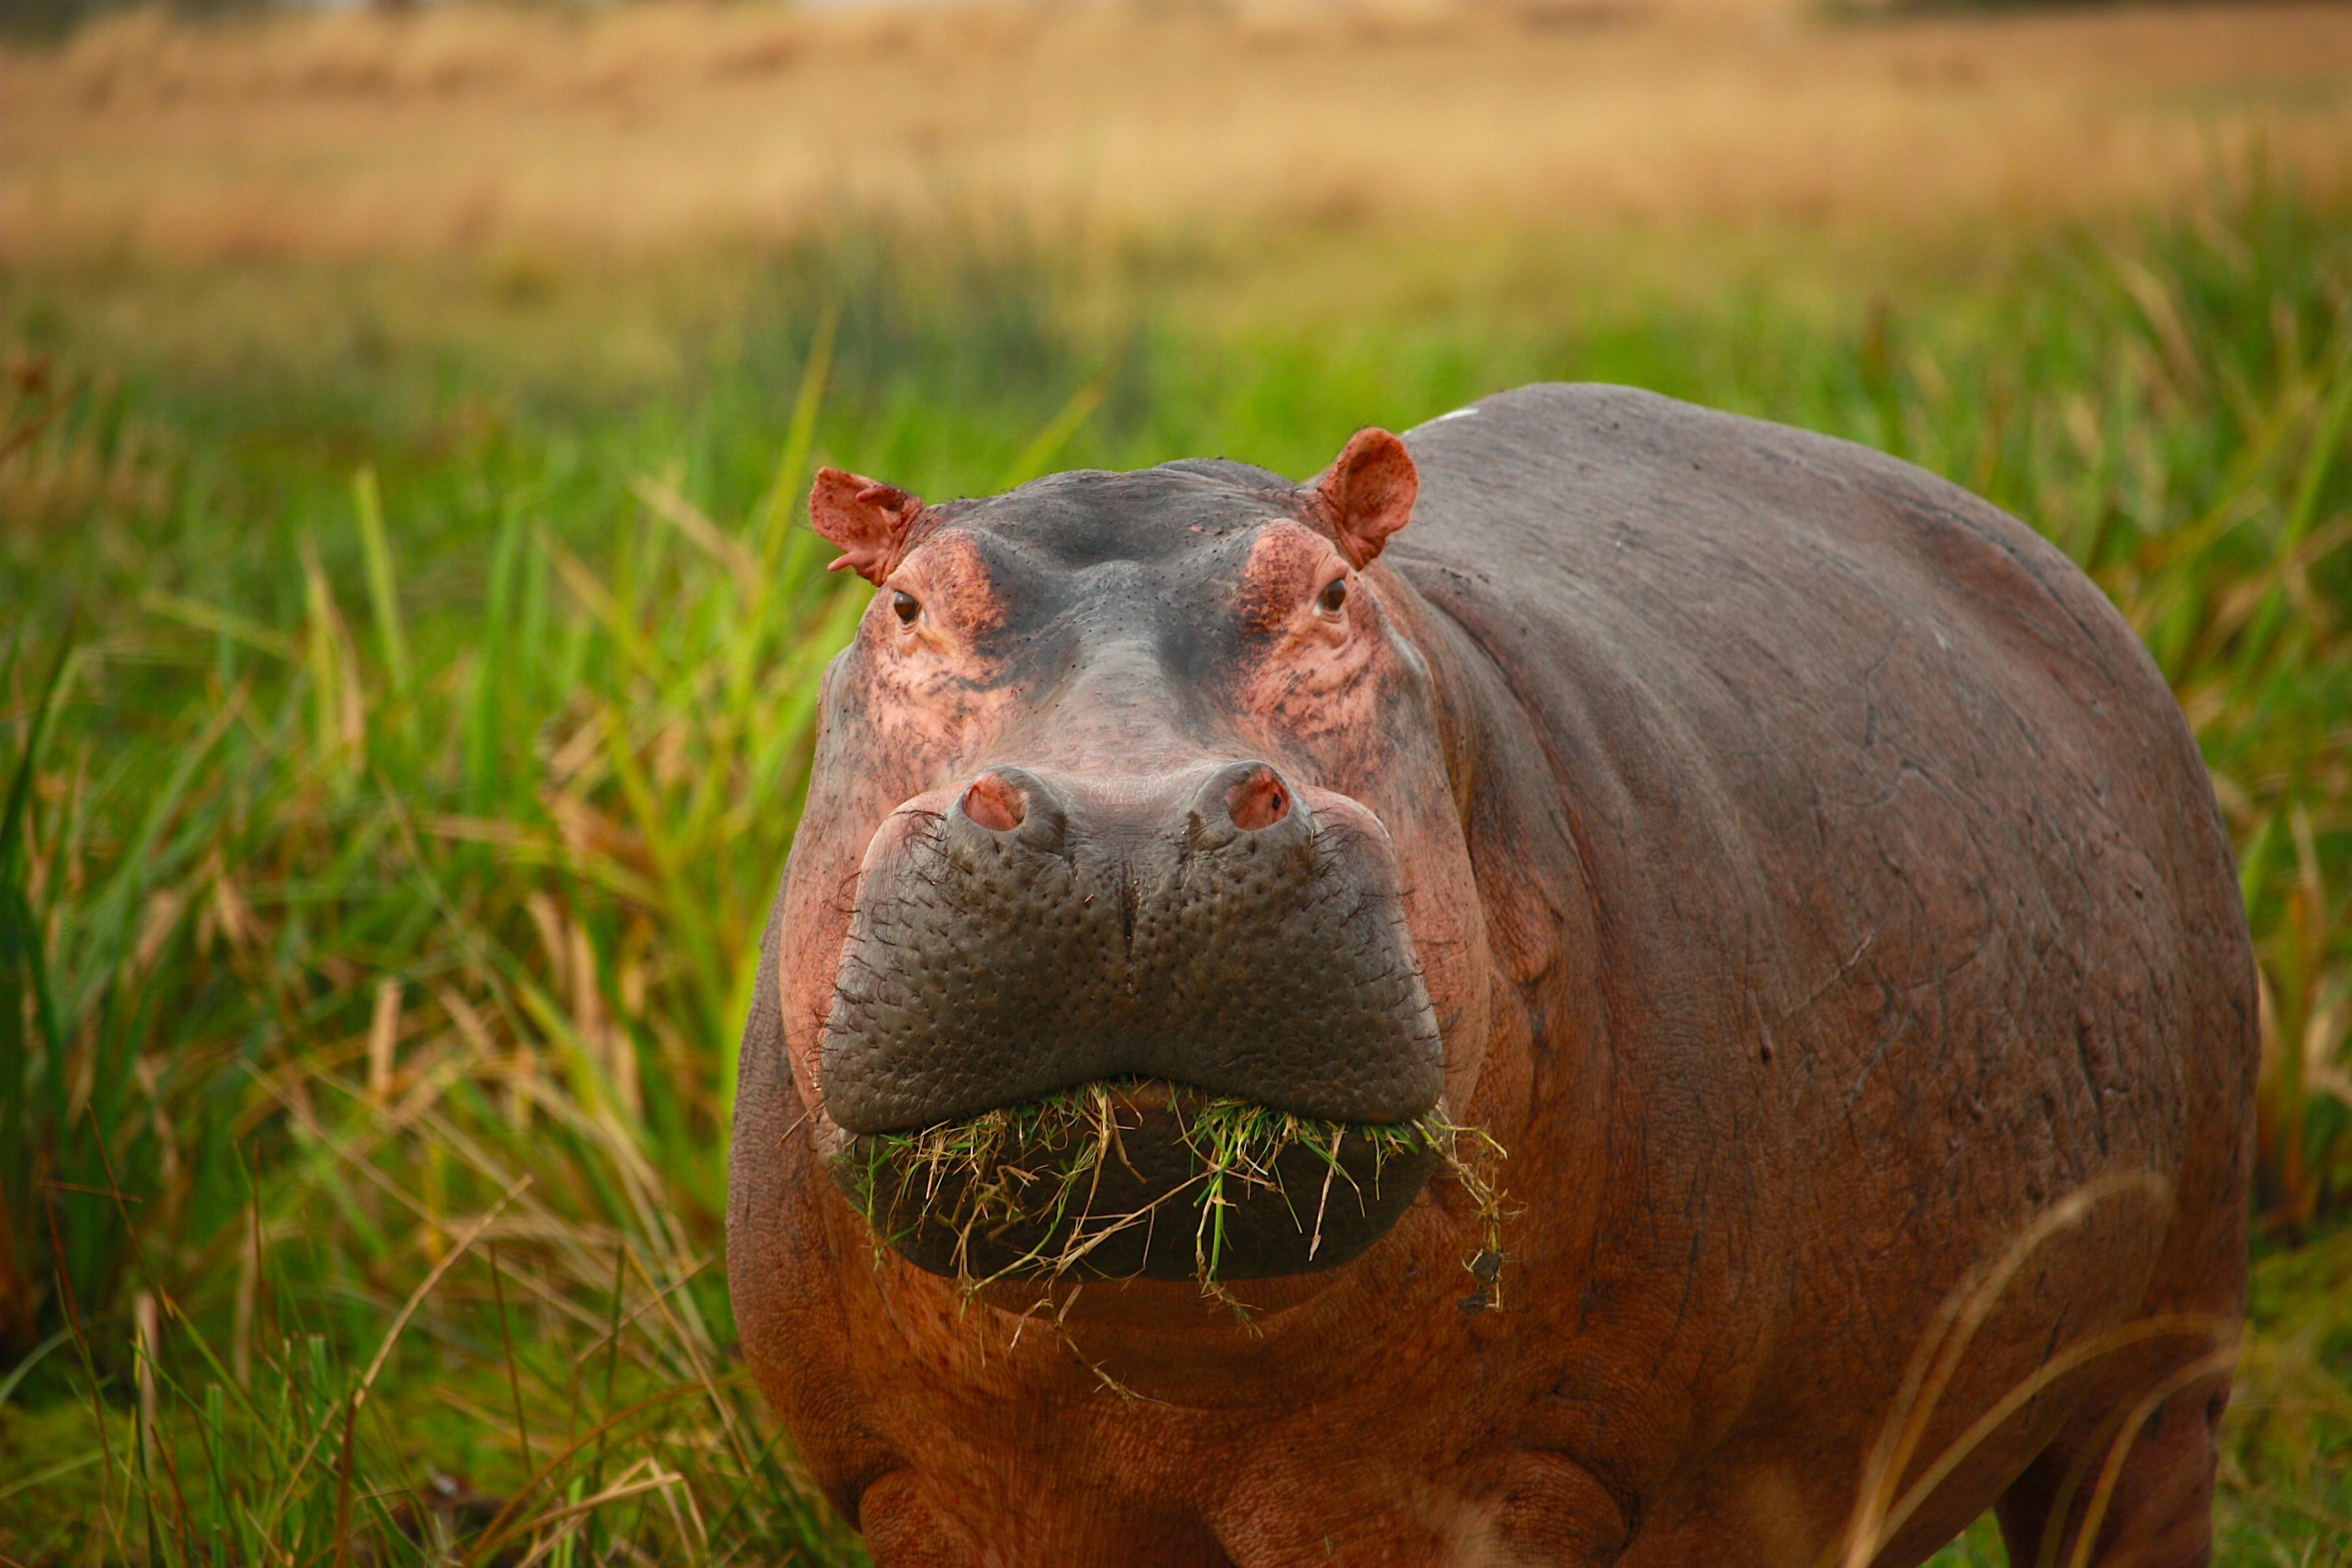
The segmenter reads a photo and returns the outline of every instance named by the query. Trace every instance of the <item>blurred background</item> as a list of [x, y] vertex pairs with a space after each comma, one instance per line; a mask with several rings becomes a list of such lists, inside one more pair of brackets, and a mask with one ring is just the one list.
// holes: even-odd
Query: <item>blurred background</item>
[[[1854, 0], [1136, 0], [327, 6], [0, 0], [0, 1563], [855, 1563], [855, 1540], [808, 1495], [734, 1358], [720, 1256], [724, 1131], [756, 941], [797, 816], [816, 674], [864, 605], [803, 521], [812, 465], [833, 461], [943, 498], [1059, 469], [1219, 453], [1308, 475], [1360, 424], [1406, 425], [1530, 378], [1619, 380], [1868, 442], [1989, 494], [2081, 562], [2144, 635], [2194, 723], [2235, 840], [2264, 980], [2254, 1319], [2229, 1426], [2220, 1563], [2327, 1568], [2352, 1552], [2352, 7], [2285, 4], [2031, 6]], [[2001, 1560], [1984, 1524], [1943, 1565]]]

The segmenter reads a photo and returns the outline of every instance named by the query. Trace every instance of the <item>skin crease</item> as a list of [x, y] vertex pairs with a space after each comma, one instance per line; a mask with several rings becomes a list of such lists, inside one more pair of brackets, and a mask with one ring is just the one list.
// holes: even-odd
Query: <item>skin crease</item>
[[[1894, 1496], [2037, 1367], [2076, 1361], [1949, 1467], [1875, 1559], [1916, 1563], [1988, 1506], [2025, 1560], [2077, 1528], [2117, 1421], [2170, 1378], [2112, 1489], [2088, 1561], [2105, 1568], [2203, 1564], [2221, 1369], [2199, 1366], [2241, 1317], [2253, 1020], [2251, 961], [2225, 844], [2186, 726], [2130, 632], [2063, 557], [1984, 502], [1875, 453], [1615, 388], [1532, 387], [1395, 438], [1367, 431], [1313, 487], [1229, 463], [1051, 478], [999, 499], [922, 509], [903, 492], [829, 470], [812, 502], [819, 524], [880, 587], [853, 646], [827, 672], [818, 758], [745, 1037], [730, 1192], [730, 1276], [747, 1360], [825, 1495], [858, 1523], [881, 1566], [1817, 1563], [1840, 1546], [1867, 1458], [1943, 1309], [2043, 1219], [2039, 1241], [1976, 1327]], [[1342, 1269], [1240, 1286], [1248, 1321], [1175, 1282], [991, 1287], [975, 1301], [880, 1247], [818, 1165], [834, 1139], [815, 1058], [865, 867], [999, 763], [1120, 790], [1252, 756], [1270, 762], [1315, 813], [1369, 812], [1404, 865], [1405, 920], [1444, 1039], [1446, 1104], [1507, 1149], [1502, 1310], [1474, 1310], [1479, 1222], [1457, 1184], [1438, 1176], [1386, 1237]]]

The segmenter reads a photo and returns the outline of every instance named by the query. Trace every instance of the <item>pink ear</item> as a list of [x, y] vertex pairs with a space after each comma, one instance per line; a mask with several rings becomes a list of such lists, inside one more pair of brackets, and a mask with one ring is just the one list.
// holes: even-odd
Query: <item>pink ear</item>
[[917, 497], [897, 488], [835, 468], [821, 468], [816, 474], [809, 502], [812, 523], [817, 531], [845, 552], [828, 569], [850, 568], [877, 585], [893, 571], [907, 551], [911, 527], [924, 508]]
[[1418, 489], [1417, 469], [1401, 439], [1384, 429], [1370, 427], [1357, 431], [1337, 458], [1309, 488], [1310, 503], [1328, 525], [1352, 566], [1362, 568], [1379, 554], [1388, 536], [1409, 522]]

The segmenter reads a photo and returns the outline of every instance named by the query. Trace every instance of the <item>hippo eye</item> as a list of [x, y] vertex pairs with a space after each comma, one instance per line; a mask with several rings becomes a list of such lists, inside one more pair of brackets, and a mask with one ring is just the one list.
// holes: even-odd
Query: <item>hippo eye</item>
[[1324, 614], [1338, 615], [1346, 602], [1349, 585], [1344, 578], [1337, 578], [1325, 586], [1317, 599], [1318, 606]]
[[912, 595], [902, 590], [894, 591], [892, 601], [892, 609], [901, 626], [911, 626], [922, 611], [920, 603]]

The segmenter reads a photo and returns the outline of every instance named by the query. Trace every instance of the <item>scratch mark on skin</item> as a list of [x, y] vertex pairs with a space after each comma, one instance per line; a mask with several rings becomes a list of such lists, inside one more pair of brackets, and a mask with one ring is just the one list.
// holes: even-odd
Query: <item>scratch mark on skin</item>
[[1853, 952], [1839, 963], [1828, 979], [1793, 1008], [1780, 1016], [1780, 1022], [1784, 1024], [1811, 1013], [1826, 996], [1852, 974], [1885, 927], [1885, 918], [1884, 913], [1856, 944]]
[[2093, 1111], [2095, 1131], [2103, 1157], [2110, 1152], [2105, 1092], [2093, 1062], [2093, 1044], [2094, 1016], [2086, 1005], [2079, 1013], [2074, 1041], [2075, 1056]]

